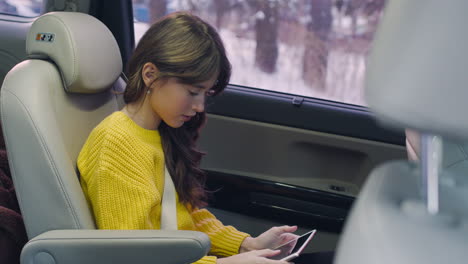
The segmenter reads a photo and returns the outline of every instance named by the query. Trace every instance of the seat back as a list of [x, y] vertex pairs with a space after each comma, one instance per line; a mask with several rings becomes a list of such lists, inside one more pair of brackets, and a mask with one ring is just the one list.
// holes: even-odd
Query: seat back
[[[422, 134], [421, 147], [409, 138], [409, 143], [413, 143], [413, 157], [418, 157], [422, 162], [398, 161], [384, 164], [375, 169], [368, 178], [349, 215], [336, 254], [336, 264], [377, 264], [395, 263], [408, 264], [465, 263], [468, 258], [468, 230], [466, 226], [468, 219], [467, 164], [464, 146], [453, 142], [468, 142], [468, 125], [466, 121], [468, 90], [466, 86], [468, 79], [466, 72], [468, 57], [465, 48], [468, 44], [468, 32], [464, 27], [468, 2], [461, 0], [447, 1], [429, 0], [425, 1], [389, 0], [382, 20], [369, 62], [366, 83], [366, 100], [381, 124], [389, 127], [408, 128]], [[441, 138], [448, 144], [443, 148]]]
[[30, 58], [15, 66], [7, 75], [1, 89], [0, 107], [3, 129], [12, 175], [29, 239], [48, 230], [65, 229], [95, 229], [92, 215], [80, 186], [76, 162], [80, 150], [90, 132], [100, 121], [119, 108], [116, 90], [121, 90], [123, 84], [119, 76], [122, 70], [122, 64], [118, 46], [111, 32], [99, 21], [93, 17], [80, 13], [55, 12], [43, 15], [34, 22], [27, 38], [27, 53]]

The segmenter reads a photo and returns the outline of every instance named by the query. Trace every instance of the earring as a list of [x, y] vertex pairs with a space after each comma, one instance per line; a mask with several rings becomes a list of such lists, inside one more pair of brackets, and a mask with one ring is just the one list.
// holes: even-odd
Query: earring
[[151, 92], [151, 90], [149, 88], [147, 91], [147, 94], [150, 94]]

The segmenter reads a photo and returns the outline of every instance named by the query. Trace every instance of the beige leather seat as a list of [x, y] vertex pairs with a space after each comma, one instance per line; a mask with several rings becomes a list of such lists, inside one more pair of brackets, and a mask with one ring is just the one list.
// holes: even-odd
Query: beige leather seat
[[[414, 135], [410, 135], [409, 141], [421, 162], [395, 161], [380, 166], [371, 173], [349, 215], [336, 254], [336, 264], [394, 264], [438, 264], [442, 263], [461, 264], [468, 261], [468, 180], [465, 146], [453, 142], [468, 142], [468, 124], [467, 120], [468, 76], [467, 72], [468, 52], [468, 32], [465, 27], [468, 1], [462, 0], [447, 1], [431, 0], [423, 1], [393, 0], [388, 2], [369, 60], [366, 81], [366, 96], [367, 102], [381, 124], [388, 127], [409, 128], [422, 134], [421, 149], [415, 142]], [[444, 150], [442, 142], [447, 143]]]
[[76, 165], [77, 155], [91, 130], [110, 113], [119, 109], [117, 92], [124, 86], [119, 76], [123, 68], [118, 47], [110, 31], [98, 20], [85, 14], [57, 12], [43, 15], [34, 22], [27, 38], [27, 52], [29, 58], [14, 67], [7, 75], [1, 89], [1, 117], [12, 174], [29, 239], [22, 253], [22, 263], [50, 264], [55, 263], [191, 263], [205, 255], [211, 246], [208, 237], [201, 232], [145, 230], [96, 230], [92, 214], [81, 190]]

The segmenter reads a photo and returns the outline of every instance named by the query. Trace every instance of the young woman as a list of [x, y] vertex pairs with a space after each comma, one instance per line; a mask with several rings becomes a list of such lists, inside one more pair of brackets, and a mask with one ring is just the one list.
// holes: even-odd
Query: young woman
[[128, 72], [129, 80], [124, 95], [125, 107], [106, 118], [92, 131], [79, 156], [78, 163], [83, 190], [92, 208], [99, 229], [161, 229], [161, 205], [166, 165], [177, 192], [176, 212], [178, 230], [194, 230], [204, 232], [209, 236], [212, 246], [209, 256], [204, 257], [195, 263], [245, 264], [254, 263], [287, 263], [283, 261], [268, 259], [280, 252], [271, 249], [295, 237], [296, 226], [275, 227], [254, 238], [229, 226], [225, 226], [205, 209], [199, 209], [206, 205], [206, 196], [204, 187], [205, 175], [199, 166], [202, 155], [196, 148], [195, 143], [206, 118], [204, 111], [206, 97], [218, 95], [227, 85], [231, 74], [231, 67], [221, 40], [215, 29], [196, 16], [185, 13], [174, 13], [153, 24], [140, 41], [129, 63]]

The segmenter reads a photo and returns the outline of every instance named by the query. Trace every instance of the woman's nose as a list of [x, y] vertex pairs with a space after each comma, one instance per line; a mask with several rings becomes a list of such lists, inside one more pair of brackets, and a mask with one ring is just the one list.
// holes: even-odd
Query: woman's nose
[[199, 113], [204, 111], [205, 105], [205, 95], [201, 96], [195, 100], [193, 105], [192, 108], [194, 111], [199, 112]]

